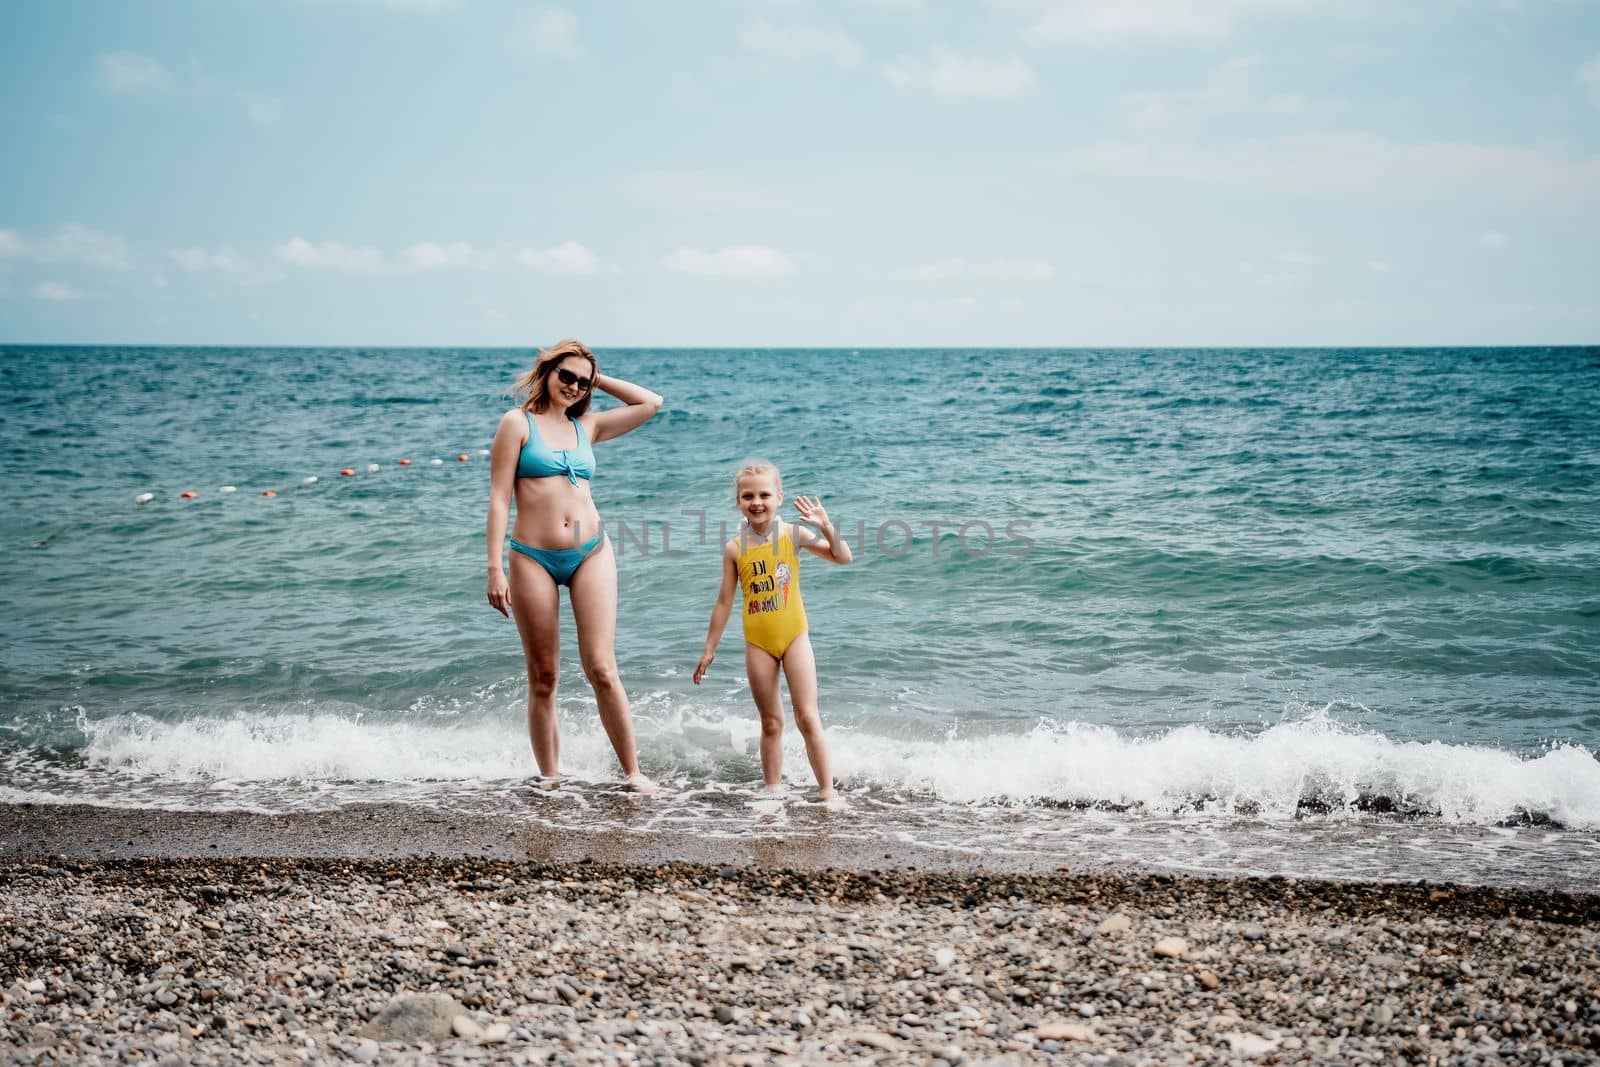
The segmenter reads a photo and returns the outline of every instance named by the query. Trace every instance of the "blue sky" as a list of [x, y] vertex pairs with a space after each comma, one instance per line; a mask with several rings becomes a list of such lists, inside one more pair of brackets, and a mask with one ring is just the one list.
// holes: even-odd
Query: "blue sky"
[[1416, 0], [823, 0], [535, 5], [478, 0], [57, 0], [0, 4], [0, 342], [528, 346], [575, 334], [597, 345], [1265, 345], [1594, 343], [1600, 337], [1600, 0]]

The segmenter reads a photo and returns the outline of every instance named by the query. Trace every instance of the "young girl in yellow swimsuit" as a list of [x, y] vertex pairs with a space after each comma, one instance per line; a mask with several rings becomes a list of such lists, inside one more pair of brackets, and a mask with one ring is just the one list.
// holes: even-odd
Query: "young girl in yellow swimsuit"
[[804, 526], [783, 523], [777, 512], [783, 501], [781, 475], [773, 463], [751, 459], [734, 472], [735, 502], [745, 518], [738, 535], [725, 545], [722, 554], [722, 580], [702, 656], [692, 678], [699, 685], [712, 662], [738, 593], [742, 608], [748, 680], [761, 720], [760, 756], [766, 791], [781, 791], [783, 712], [779, 687], [779, 666], [787, 679], [795, 718], [824, 803], [837, 803], [823, 729], [818, 715], [816, 668], [800, 591], [797, 545], [833, 563], [848, 564], [853, 558], [848, 546], [831, 523], [819, 499], [799, 496], [795, 505]]

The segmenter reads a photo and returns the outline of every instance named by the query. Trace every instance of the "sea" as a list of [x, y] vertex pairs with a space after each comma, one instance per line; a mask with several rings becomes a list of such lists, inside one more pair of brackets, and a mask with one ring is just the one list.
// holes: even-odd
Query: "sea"
[[[535, 349], [1, 347], [0, 802], [200, 811], [306, 812], [377, 803], [502, 817], [569, 832], [926, 847], [996, 863], [1600, 889], [1600, 348], [1410, 349], [616, 349], [597, 352], [603, 370], [663, 394], [665, 410], [633, 434], [600, 445], [593, 494], [619, 557], [618, 662], [632, 705], [643, 769], [664, 787], [648, 799], [627, 795], [580, 669], [569, 607], [564, 602], [559, 707], [565, 786], [539, 790], [525, 728], [526, 675], [515, 628], [485, 602], [486, 448]], [[704, 685], [691, 683], [719, 582], [719, 546], [737, 527], [730, 472], [752, 455], [778, 463], [788, 495], [819, 496], [856, 556], [848, 567], [805, 556], [802, 579], [829, 742], [847, 810], [821, 808], [797, 733], [786, 731], [787, 796], [764, 796], [737, 619]]]

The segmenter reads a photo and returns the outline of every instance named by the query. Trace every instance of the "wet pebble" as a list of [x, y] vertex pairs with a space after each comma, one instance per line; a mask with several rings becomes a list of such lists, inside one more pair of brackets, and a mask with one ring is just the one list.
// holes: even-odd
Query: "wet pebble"
[[1010, 877], [985, 873], [797, 872], [673, 865], [645, 868], [465, 861], [261, 861], [129, 865], [0, 863], [0, 916], [17, 931], [0, 977], [0, 1049], [55, 1049], [58, 1062], [288, 1062], [676, 1064], [861, 1062], [970, 1064], [1069, 1060], [1089, 1064], [1186, 1062], [1587, 1062], [1600, 1039], [1591, 990], [1600, 985], [1600, 907], [1588, 899], [1455, 888], [1443, 901], [1407, 887], [1347, 886], [1285, 885], [1127, 876]]

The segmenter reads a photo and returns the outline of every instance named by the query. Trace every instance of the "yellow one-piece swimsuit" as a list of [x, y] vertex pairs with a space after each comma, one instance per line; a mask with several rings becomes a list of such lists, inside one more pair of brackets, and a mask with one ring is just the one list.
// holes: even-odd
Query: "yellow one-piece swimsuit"
[[751, 531], [741, 531], [737, 567], [744, 602], [743, 629], [746, 642], [781, 660], [794, 639], [807, 631], [808, 626], [800, 591], [799, 564], [790, 528], [780, 522], [778, 536], [747, 548], [745, 542]]

